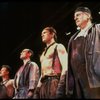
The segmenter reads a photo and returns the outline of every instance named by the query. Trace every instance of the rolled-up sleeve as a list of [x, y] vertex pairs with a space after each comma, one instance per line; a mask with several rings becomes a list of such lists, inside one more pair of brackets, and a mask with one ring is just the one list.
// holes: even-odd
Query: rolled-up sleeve
[[31, 90], [35, 89], [38, 83], [39, 79], [39, 69], [38, 65], [34, 62], [30, 63], [32, 64], [30, 69], [29, 78], [29, 90]]

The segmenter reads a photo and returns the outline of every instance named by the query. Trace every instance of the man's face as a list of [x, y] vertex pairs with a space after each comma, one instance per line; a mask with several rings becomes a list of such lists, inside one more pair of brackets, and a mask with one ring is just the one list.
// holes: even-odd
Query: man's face
[[42, 32], [41, 37], [42, 35], [42, 41], [45, 43], [49, 43], [51, 40], [53, 36], [54, 35], [50, 33], [49, 30], [44, 29]]
[[30, 57], [30, 52], [29, 54], [28, 49], [26, 49], [22, 50], [22, 52], [20, 54], [20, 59], [23, 59], [21, 60], [26, 59]]
[[3, 67], [2, 69], [1, 67], [0, 74], [1, 77], [5, 76], [9, 74], [9, 70], [8, 72], [7, 68]]
[[84, 26], [88, 21], [90, 19], [90, 15], [88, 13], [80, 11], [76, 12], [74, 15], [74, 19], [77, 26], [80, 27]]

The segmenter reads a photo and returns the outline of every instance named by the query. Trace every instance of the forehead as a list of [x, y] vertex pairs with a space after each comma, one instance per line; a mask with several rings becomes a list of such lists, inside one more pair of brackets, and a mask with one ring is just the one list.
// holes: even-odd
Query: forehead
[[6, 67], [2, 67], [1, 70], [7, 70], [7, 68]]
[[49, 31], [48, 29], [43, 29], [42, 33], [46, 32], [50, 32]]
[[79, 11], [78, 11], [74, 13], [74, 16], [84, 13], [85, 12]]
[[30, 50], [27, 49], [23, 49], [25, 50], [22, 50], [22, 52], [26, 52]]

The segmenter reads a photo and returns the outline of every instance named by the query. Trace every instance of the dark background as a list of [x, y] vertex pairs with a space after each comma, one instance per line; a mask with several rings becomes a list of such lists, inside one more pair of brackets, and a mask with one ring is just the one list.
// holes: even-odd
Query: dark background
[[[58, 42], [59, 42], [65, 45], [66, 49], [67, 49], [68, 42], [71, 36], [77, 31], [76, 28], [73, 18], [74, 11], [77, 7], [82, 6], [86, 6], [90, 8], [92, 12], [93, 20], [93, 22], [99, 23], [100, 21], [100, 14], [98, 13], [100, 10], [100, 2], [84, 2], [80, 1], [75, 2], [65, 1], [41, 1], [43, 2], [35, 1], [24, 2], [20, 1], [22, 2], [0, 2], [0, 66], [4, 64], [7, 64], [11, 66], [13, 72], [12, 74], [12, 78], [13, 78], [16, 72], [22, 63], [22, 62], [19, 58], [21, 50], [25, 48], [29, 48], [33, 50], [34, 52], [34, 57], [31, 59], [34, 61], [40, 66], [39, 56], [40, 56], [43, 50], [45, 45], [42, 43], [41, 38], [41, 32], [44, 27], [48, 26], [52, 26], [57, 30]], [[71, 34], [67, 35], [66, 34], [68, 33], [71, 32]]]

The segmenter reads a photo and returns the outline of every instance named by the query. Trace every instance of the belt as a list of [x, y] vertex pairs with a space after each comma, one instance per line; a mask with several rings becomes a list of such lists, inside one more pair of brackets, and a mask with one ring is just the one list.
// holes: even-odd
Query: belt
[[59, 81], [60, 77], [58, 76], [45, 76], [41, 78], [41, 82], [42, 82], [54, 79], [58, 79]]

